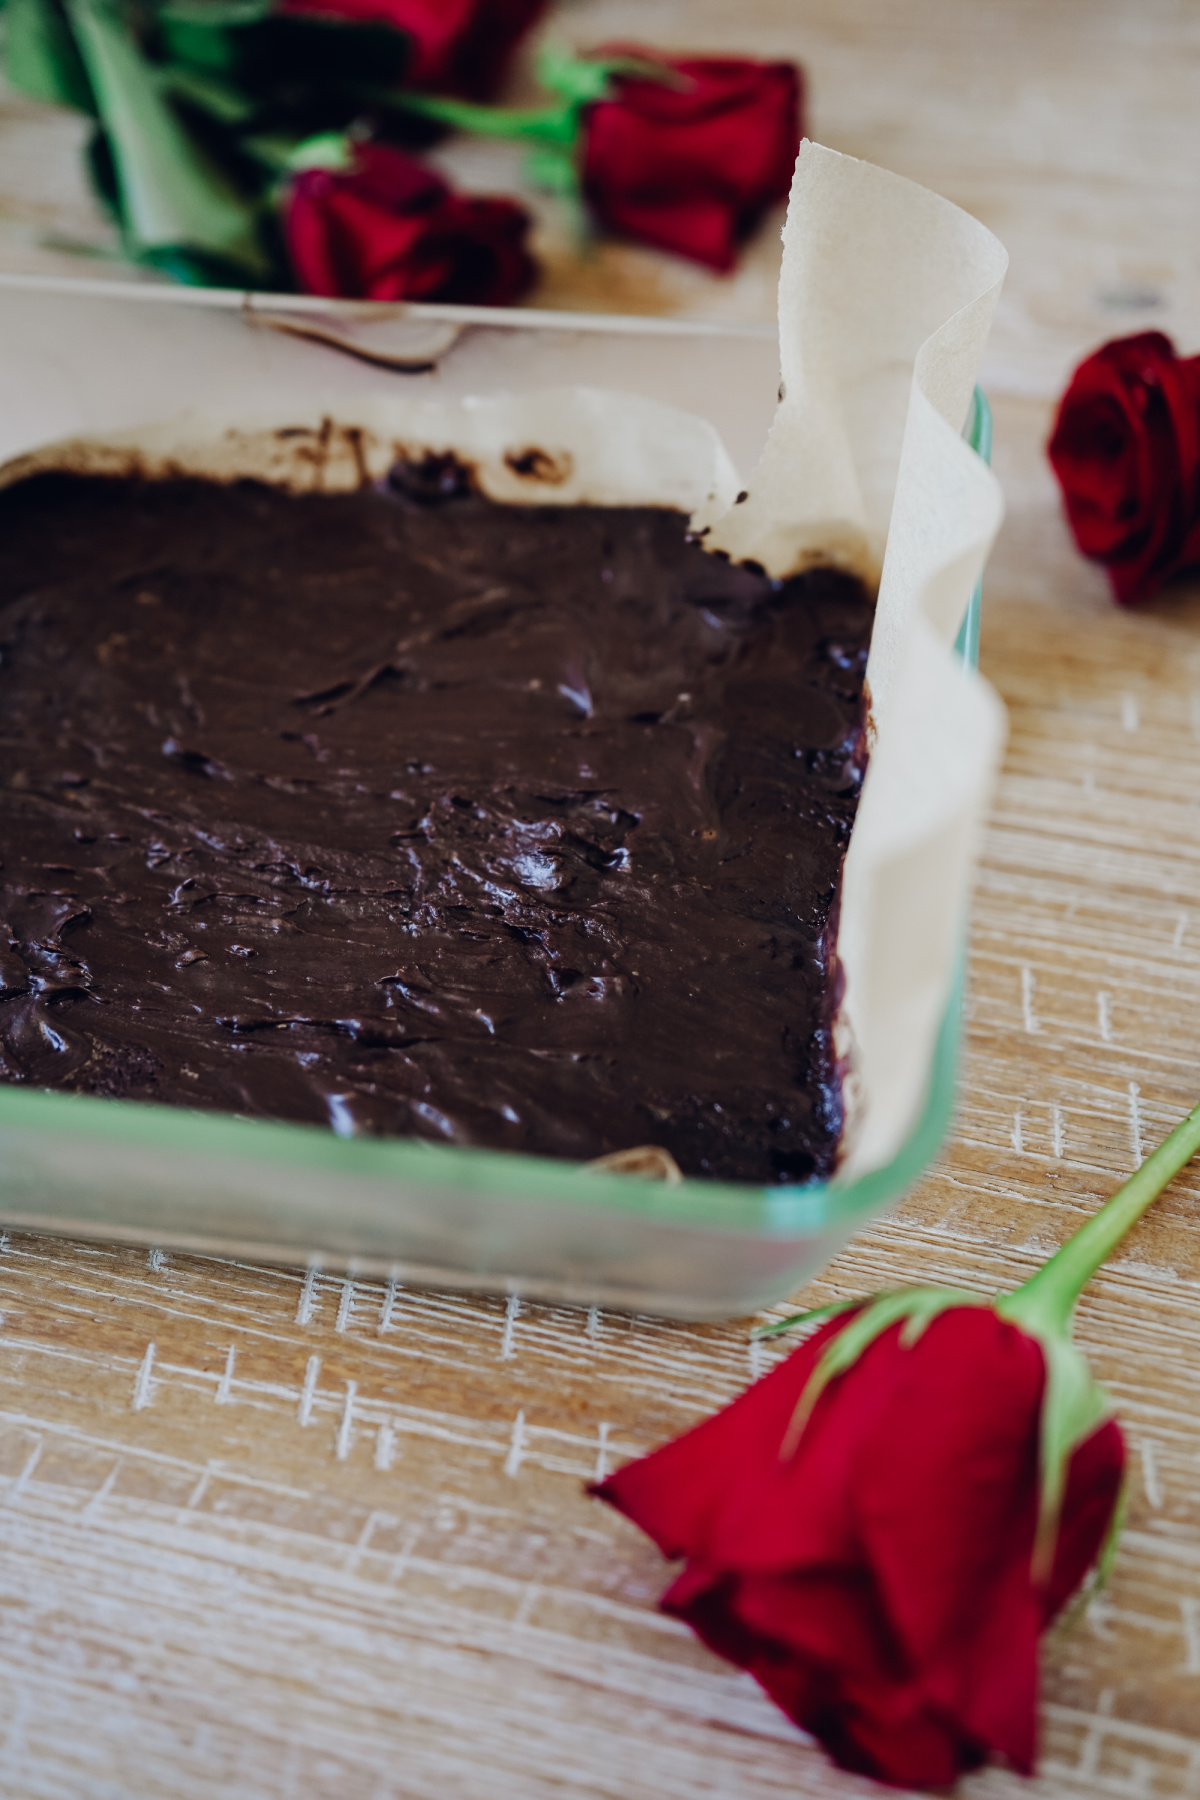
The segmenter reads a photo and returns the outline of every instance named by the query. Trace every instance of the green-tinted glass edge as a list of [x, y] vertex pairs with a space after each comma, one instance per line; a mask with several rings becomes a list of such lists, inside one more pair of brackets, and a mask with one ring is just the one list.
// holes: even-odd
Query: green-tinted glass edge
[[[787, 1238], [845, 1224], [899, 1195], [917, 1178], [939, 1148], [953, 1113], [965, 961], [962, 956], [936, 1043], [926, 1104], [917, 1125], [892, 1161], [851, 1183], [766, 1187], [690, 1179], [676, 1186], [602, 1174], [544, 1157], [458, 1148], [402, 1139], [341, 1139], [322, 1127], [280, 1124], [138, 1102], [0, 1086], [0, 1131], [86, 1136], [184, 1157], [319, 1168], [346, 1179], [364, 1177], [435, 1184], [556, 1205], [598, 1206], [663, 1223]], [[985, 461], [991, 461], [991, 414], [985, 395], [976, 387], [963, 437]], [[965, 662], [977, 665], [982, 586], [975, 587], [956, 645]]]

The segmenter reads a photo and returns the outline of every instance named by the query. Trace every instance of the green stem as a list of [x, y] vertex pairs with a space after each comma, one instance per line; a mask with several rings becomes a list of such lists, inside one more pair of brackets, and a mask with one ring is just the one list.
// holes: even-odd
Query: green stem
[[1052, 1331], [1065, 1333], [1081, 1291], [1169, 1182], [1200, 1150], [1200, 1106], [1196, 1107], [1143, 1163], [1137, 1171], [1019, 1290], [997, 1302], [997, 1311], [1028, 1327], [1037, 1324]]
[[530, 139], [542, 144], [573, 147], [578, 139], [585, 107], [611, 96], [613, 78], [624, 74], [675, 88], [689, 85], [678, 72], [662, 64], [629, 57], [599, 59], [579, 58], [547, 46], [539, 56], [539, 76], [544, 87], [559, 96], [557, 103], [545, 108], [515, 108], [495, 107], [451, 98], [403, 91], [390, 94], [387, 103], [467, 132], [500, 137]]
[[571, 144], [576, 136], [578, 108], [571, 104], [540, 108], [501, 108], [436, 96], [405, 92], [389, 95], [391, 105], [468, 132], [499, 137], [532, 139], [555, 144]]

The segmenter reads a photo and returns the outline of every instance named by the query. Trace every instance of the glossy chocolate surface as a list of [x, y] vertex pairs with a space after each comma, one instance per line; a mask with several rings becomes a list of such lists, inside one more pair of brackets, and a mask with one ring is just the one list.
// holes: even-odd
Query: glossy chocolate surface
[[779, 584], [706, 555], [668, 510], [500, 507], [472, 493], [453, 463], [398, 469], [387, 492], [296, 497], [262, 486], [38, 476], [0, 494], [0, 1075], [2, 1080], [579, 1159], [653, 1142], [668, 1149], [686, 1173], [760, 1182], [809, 1179], [832, 1170], [843, 1113], [831, 1037], [835, 895], [863, 772], [862, 683], [873, 608], [856, 582], [822, 571]]

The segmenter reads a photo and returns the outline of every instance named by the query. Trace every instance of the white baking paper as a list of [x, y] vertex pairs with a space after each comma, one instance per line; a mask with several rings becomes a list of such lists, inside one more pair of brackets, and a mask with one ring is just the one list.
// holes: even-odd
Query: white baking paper
[[[303, 489], [348, 488], [382, 476], [398, 455], [453, 449], [494, 498], [515, 503], [660, 503], [687, 509], [709, 546], [782, 575], [830, 560], [881, 584], [869, 669], [873, 751], [845, 870], [837, 950], [847, 978], [838, 1039], [849, 1058], [850, 1113], [840, 1180], [887, 1163], [918, 1116], [927, 1088], [935, 1036], [953, 983], [966, 915], [967, 890], [1003, 740], [1003, 711], [990, 689], [949, 649], [1001, 517], [1000, 491], [961, 437], [977, 365], [1007, 261], [1002, 247], [978, 222], [913, 183], [808, 143], [801, 148], [785, 230], [779, 316], [782, 394], [761, 460], [748, 479], [739, 476], [705, 410], [708, 371], [705, 336], [678, 377], [680, 344], [626, 320], [588, 346], [567, 322], [545, 323], [534, 360], [496, 343], [507, 334], [488, 324], [483, 351], [449, 349], [445, 365], [412, 380], [279, 336], [230, 305], [230, 296], [0, 278], [1, 484], [40, 466], [202, 473], [226, 480], [247, 474]], [[535, 368], [615, 368], [631, 372], [621, 386], [537, 386]], [[432, 309], [378, 309], [380, 323], [428, 337]], [[684, 387], [693, 412], [652, 397], [674, 355], [673, 393]], [[360, 337], [371, 309], [345, 308]], [[337, 331], [338, 306], [324, 305], [324, 324]]]
[[764, 453], [742, 504], [711, 520], [710, 545], [782, 575], [809, 564], [835, 562], [869, 578], [882, 569], [868, 671], [873, 749], [844, 874], [838, 950], [846, 980], [839, 1035], [850, 1065], [843, 1179], [883, 1165], [896, 1153], [919, 1111], [963, 936], [971, 875], [1005, 736], [1004, 711], [990, 687], [950, 651], [1002, 516], [1002, 497], [993, 475], [961, 439], [977, 368], [1007, 266], [1007, 252], [981, 224], [941, 198], [878, 168], [806, 143], [797, 164], [785, 230], [779, 308], [782, 396]]

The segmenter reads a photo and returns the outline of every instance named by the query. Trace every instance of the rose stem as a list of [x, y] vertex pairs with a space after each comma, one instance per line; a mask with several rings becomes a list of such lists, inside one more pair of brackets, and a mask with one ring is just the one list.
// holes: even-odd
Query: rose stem
[[[1047, 1326], [1066, 1332], [1080, 1292], [1154, 1200], [1200, 1149], [1200, 1106], [1196, 1107], [1141, 1165], [1134, 1175], [1025, 1283], [1008, 1300], [1017, 1303], [1012, 1312], [1028, 1320], [1035, 1313]], [[999, 1309], [1008, 1312], [1009, 1306], [1002, 1300]]]

